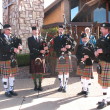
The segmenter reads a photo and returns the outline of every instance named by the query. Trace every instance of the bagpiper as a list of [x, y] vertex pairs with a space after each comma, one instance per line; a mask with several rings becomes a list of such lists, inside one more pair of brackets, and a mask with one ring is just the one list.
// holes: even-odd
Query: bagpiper
[[82, 88], [81, 92], [80, 92], [76, 95], [84, 95], [84, 97], [87, 97], [89, 92], [89, 81], [92, 75], [93, 71], [93, 69], [92, 56], [89, 55], [93, 55], [90, 53], [93, 53], [94, 56], [94, 49], [93, 45], [89, 42], [89, 38], [88, 38], [86, 33], [82, 33], [81, 35], [81, 39], [83, 43], [84, 44], [79, 44], [79, 45], [76, 52], [76, 56], [78, 60], [78, 63], [77, 74], [81, 76], [81, 80]]
[[[72, 72], [73, 68], [72, 69], [71, 54], [70, 50], [74, 50], [75, 44], [74, 40], [69, 35], [65, 34], [64, 33], [64, 28], [61, 24], [58, 28], [58, 35], [55, 39], [54, 37], [53, 43], [54, 41], [54, 49], [56, 53], [57, 58], [56, 71], [57, 73], [58, 71], [58, 76], [60, 83], [60, 87], [58, 88], [58, 92], [66, 92], [67, 88], [68, 79], [69, 77], [69, 73]], [[69, 39], [70, 41], [70, 43], [65, 43], [68, 42]]]
[[102, 109], [108, 105], [110, 104], [110, 23], [102, 23], [101, 26], [100, 31], [102, 34], [102, 36], [97, 40], [96, 44], [97, 50], [95, 52], [95, 56], [98, 57], [99, 61], [99, 64], [97, 68], [97, 72], [99, 73], [98, 76], [98, 82], [101, 86], [102, 87], [103, 95], [104, 96], [102, 101], [100, 102], [98, 102], [98, 106], [97, 109]]
[[45, 72], [45, 59], [44, 55], [48, 49], [48, 47], [46, 46], [43, 48], [41, 48], [43, 44], [42, 43], [43, 40], [40, 35], [40, 31], [37, 27], [33, 26], [32, 29], [32, 36], [28, 38], [28, 45], [30, 52], [30, 72], [32, 75], [32, 76], [34, 83], [34, 89], [35, 91], [39, 90], [37, 91], [41, 91], [43, 90], [42, 85], [43, 72], [44, 74]]
[[15, 47], [16, 44], [13, 42], [16, 42], [16, 38], [15, 37], [11, 37], [11, 26], [9, 24], [5, 24], [3, 27], [3, 32], [0, 36], [0, 68], [2, 76], [3, 76], [2, 80], [5, 91], [5, 96], [8, 97], [17, 96], [17, 94], [14, 90], [15, 75], [16, 75], [18, 69], [17, 64], [16, 57], [16, 53], [20, 53], [19, 52], [22, 48], [22, 46], [20, 45], [18, 45]]

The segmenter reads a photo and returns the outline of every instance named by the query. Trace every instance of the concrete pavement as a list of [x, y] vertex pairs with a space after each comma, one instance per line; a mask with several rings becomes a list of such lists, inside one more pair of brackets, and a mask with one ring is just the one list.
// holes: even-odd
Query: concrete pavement
[[[18, 94], [18, 96], [10, 98], [6, 98], [4, 95], [2, 84], [1, 82], [0, 87], [0, 110], [97, 110], [96, 107], [97, 107], [96, 103], [99, 101], [101, 101], [103, 97], [102, 94], [101, 88], [97, 82], [97, 75], [94, 71], [94, 76], [95, 78], [91, 80], [92, 84], [90, 87], [90, 93], [88, 98], [85, 98], [81, 96], [77, 96], [76, 94], [81, 91], [81, 87], [80, 78], [78, 77], [71, 77], [69, 80], [68, 85], [68, 89], [67, 93], [61, 93], [57, 92], [58, 86], [59, 86], [59, 82], [57, 78], [45, 78], [43, 81], [43, 86], [44, 90], [43, 91], [38, 93], [33, 90], [33, 84], [32, 79], [29, 78], [25, 79], [16, 79], [15, 85], [15, 90]], [[107, 107], [102, 110], [110, 110], [110, 106], [107, 106]]]

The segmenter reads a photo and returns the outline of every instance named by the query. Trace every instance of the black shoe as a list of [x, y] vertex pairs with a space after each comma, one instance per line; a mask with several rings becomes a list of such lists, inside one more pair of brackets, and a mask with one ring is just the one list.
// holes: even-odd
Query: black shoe
[[85, 91], [82, 91], [77, 94], [78, 95], [84, 95], [85, 93]]
[[58, 92], [61, 92], [63, 89], [63, 87], [60, 87], [58, 90]]
[[14, 96], [17, 96], [18, 94], [16, 92], [12, 91], [10, 91], [10, 94]]
[[107, 95], [107, 93], [105, 92], [103, 92], [103, 95]]
[[36, 85], [34, 88], [34, 91], [37, 91], [38, 89]]
[[106, 103], [108, 104], [106, 105], [110, 105], [110, 101]]
[[38, 87], [37, 90], [39, 91], [43, 91], [43, 88], [42, 87]]
[[11, 97], [13, 96], [9, 93], [11, 92], [5, 92], [5, 96], [7, 97]]
[[91, 83], [87, 84], [90, 85], [91, 85]]
[[87, 91], [83, 91], [85, 92], [84, 97], [88, 97], [88, 93], [90, 92]]
[[99, 103], [97, 109], [102, 109], [107, 106], [107, 102], [106, 104], [104, 100], [103, 101]]
[[63, 87], [62, 92], [66, 93], [66, 89], [64, 88]]
[[102, 103], [102, 102], [101, 101], [96, 104], [99, 105]]
[[91, 79], [94, 79], [93, 75], [92, 77], [91, 75]]

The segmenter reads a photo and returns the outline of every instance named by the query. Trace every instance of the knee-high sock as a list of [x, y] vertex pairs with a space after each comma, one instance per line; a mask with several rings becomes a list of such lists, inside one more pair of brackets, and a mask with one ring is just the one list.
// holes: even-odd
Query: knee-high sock
[[108, 87], [107, 92], [106, 101], [109, 102], [110, 102], [110, 87]]
[[88, 86], [89, 82], [90, 81], [86, 80], [86, 78], [82, 78], [82, 90], [84, 91], [88, 91]]
[[64, 87], [66, 90], [68, 81], [69, 75], [69, 74], [64, 74]]
[[81, 78], [82, 90], [83, 92], [85, 89], [85, 78]]
[[13, 77], [9, 77], [9, 91], [13, 91], [14, 90], [14, 86], [15, 78]]
[[107, 94], [103, 94], [102, 99], [104, 99], [106, 103], [108, 96], [108, 88], [102, 88], [102, 92]]
[[89, 91], [89, 82], [90, 80], [85, 79], [85, 91]]
[[102, 88], [103, 93], [107, 93], [108, 89], [109, 88]]
[[9, 91], [8, 87], [9, 85], [9, 81], [8, 80], [10, 79], [6, 78], [2, 78], [3, 88], [4, 86], [5, 92], [8, 92]]
[[61, 87], [65, 86], [63, 84], [63, 74], [59, 75], [58, 76], [60, 83], [60, 87]]

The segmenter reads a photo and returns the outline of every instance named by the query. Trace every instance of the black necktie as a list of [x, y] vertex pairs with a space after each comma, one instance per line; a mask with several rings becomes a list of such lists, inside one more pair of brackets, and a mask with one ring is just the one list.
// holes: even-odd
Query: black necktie
[[36, 37], [36, 41], [39, 42], [39, 39], [37, 38]]

